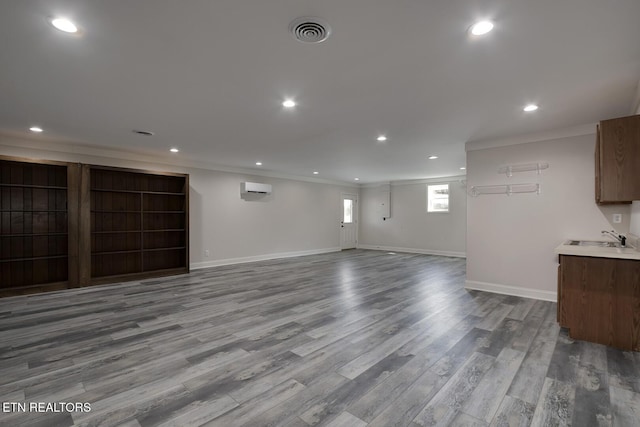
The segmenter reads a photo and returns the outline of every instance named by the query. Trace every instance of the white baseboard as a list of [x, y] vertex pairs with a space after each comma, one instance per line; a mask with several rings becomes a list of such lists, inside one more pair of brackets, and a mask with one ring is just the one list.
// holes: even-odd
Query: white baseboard
[[190, 269], [193, 270], [228, 265], [246, 263], [260, 261], [303, 256], [321, 254], [341, 251], [341, 248], [337, 247], [327, 248], [311, 250], [290, 252], [274, 253], [254, 256], [224, 259], [201, 262], [190, 263]]
[[553, 302], [557, 302], [557, 293], [552, 291], [546, 291], [528, 288], [522, 288], [513, 286], [466, 280], [465, 284], [465, 288], [471, 290], [477, 290], [495, 293], [541, 300]]
[[444, 251], [427, 249], [409, 248], [396, 247], [375, 245], [365, 245], [359, 244], [357, 248], [362, 249], [379, 250], [396, 252], [413, 253], [442, 256], [453, 257], [466, 258], [466, 253], [464, 252]]

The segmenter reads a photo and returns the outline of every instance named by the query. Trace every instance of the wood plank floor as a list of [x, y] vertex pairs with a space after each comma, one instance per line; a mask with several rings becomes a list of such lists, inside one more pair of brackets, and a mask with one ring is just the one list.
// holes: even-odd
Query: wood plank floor
[[89, 402], [91, 412], [0, 413], [1, 426], [304, 426], [569, 426], [637, 426], [640, 415], [640, 355], [573, 340], [556, 324], [556, 304], [464, 289], [465, 263], [464, 259], [376, 251], [354, 250], [336, 253], [198, 270], [189, 275], [0, 300], [0, 401], [6, 402]]

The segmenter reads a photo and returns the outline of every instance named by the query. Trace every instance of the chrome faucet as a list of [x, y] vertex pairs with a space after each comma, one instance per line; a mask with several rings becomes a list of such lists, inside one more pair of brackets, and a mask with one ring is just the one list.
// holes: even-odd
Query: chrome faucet
[[626, 247], [626, 237], [621, 234], [616, 234], [615, 230], [609, 231], [605, 230], [601, 231], [602, 235], [607, 235], [614, 238], [620, 242], [621, 247]]

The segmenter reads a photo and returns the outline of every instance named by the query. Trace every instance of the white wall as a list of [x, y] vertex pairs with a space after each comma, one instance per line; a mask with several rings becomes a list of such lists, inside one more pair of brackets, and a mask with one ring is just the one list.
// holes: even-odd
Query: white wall
[[[633, 233], [636, 237], [640, 237], [640, 201], [634, 201], [632, 204], [631, 210], [630, 233]], [[640, 81], [637, 90], [636, 100], [636, 104], [635, 114], [640, 114]], [[640, 243], [640, 239], [636, 244]]]
[[631, 213], [630, 226], [629, 231], [635, 235], [635, 236], [640, 237], [640, 201], [633, 201], [631, 208]]
[[[613, 228], [622, 233], [628, 233], [630, 210], [628, 205], [598, 207], [595, 202], [594, 185], [594, 164], [595, 134], [592, 134], [502, 147], [473, 150], [473, 146], [467, 146], [467, 170], [468, 186], [515, 183], [541, 183], [542, 194], [484, 195], [468, 198], [467, 231], [467, 287], [551, 300], [556, 299], [557, 259], [553, 249], [567, 239], [602, 239], [600, 231]], [[517, 173], [511, 179], [496, 172], [502, 165], [531, 163], [548, 162], [551, 166], [540, 175], [535, 172]], [[614, 225], [610, 216], [614, 213], [623, 213], [623, 223]]]
[[[359, 193], [357, 188], [326, 183], [306, 182], [295, 180], [216, 171], [135, 160], [130, 160], [86, 154], [65, 152], [32, 148], [28, 142], [19, 146], [17, 139], [0, 136], [0, 154], [13, 156], [162, 171], [186, 173], [190, 174], [190, 259], [192, 268], [271, 258], [340, 250], [340, 205], [342, 192]], [[273, 194], [253, 200], [243, 200], [240, 195], [240, 184], [243, 180], [272, 184]], [[204, 256], [204, 250], [209, 250], [209, 257]]]
[[[190, 174], [191, 186], [191, 232], [192, 263], [210, 261], [202, 256], [204, 250], [209, 248], [211, 261], [301, 252], [308, 253], [336, 250], [340, 248], [340, 192], [354, 189], [334, 185], [320, 184], [282, 179], [250, 176], [221, 172], [194, 170]], [[240, 199], [240, 184], [243, 180], [272, 184], [274, 190], [271, 195], [251, 200]]]
[[463, 178], [434, 180], [430, 183], [450, 183], [450, 213], [426, 213], [426, 182], [414, 183], [402, 183], [391, 185], [391, 217], [383, 221], [379, 206], [381, 194], [381, 187], [365, 187], [361, 189], [361, 215], [359, 247], [455, 256], [465, 256], [466, 215], [466, 195], [465, 188], [461, 182]]

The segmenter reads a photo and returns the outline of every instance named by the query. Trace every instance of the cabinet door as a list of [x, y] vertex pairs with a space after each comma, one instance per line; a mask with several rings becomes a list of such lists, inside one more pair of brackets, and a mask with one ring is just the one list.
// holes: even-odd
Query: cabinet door
[[640, 261], [608, 258], [597, 258], [563, 255], [560, 259], [561, 308], [560, 319], [561, 326], [567, 327], [572, 338], [608, 345], [625, 350], [640, 351]]
[[[557, 288], [557, 320], [561, 327], [567, 327], [566, 322], [564, 317], [563, 302], [563, 297], [562, 290], [563, 292], [562, 275], [562, 260], [558, 267]], [[562, 254], [559, 258], [562, 259]]]
[[601, 203], [629, 202], [633, 200], [640, 200], [640, 157], [640, 115], [601, 121], [599, 129], [599, 142], [596, 149], [596, 155], [600, 157], [596, 162], [596, 180], [598, 187], [596, 191], [596, 200]]
[[600, 154], [601, 150], [601, 146], [600, 127], [598, 124], [597, 129], [596, 137], [595, 158], [595, 199], [598, 204], [602, 203], [601, 190], [601, 156]]

